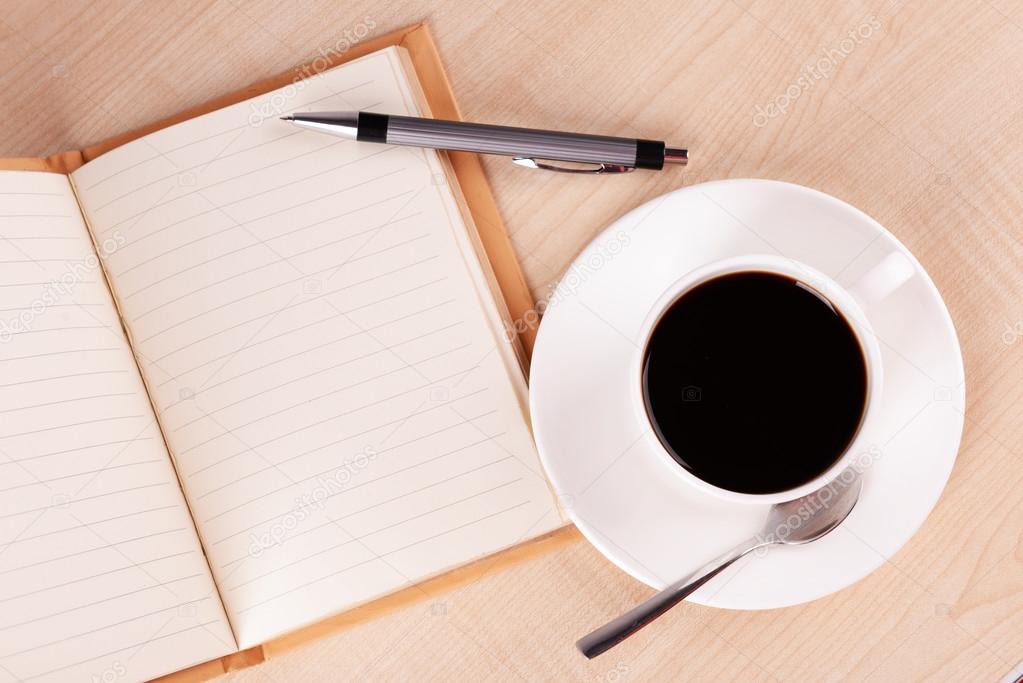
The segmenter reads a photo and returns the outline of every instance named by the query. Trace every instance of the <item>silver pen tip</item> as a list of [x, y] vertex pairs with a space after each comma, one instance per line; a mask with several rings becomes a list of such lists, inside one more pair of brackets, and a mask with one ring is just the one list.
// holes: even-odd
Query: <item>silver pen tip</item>
[[664, 162], [667, 163], [682, 165], [687, 165], [688, 161], [688, 149], [666, 147], [664, 151]]
[[294, 120], [294, 116], [290, 115], [285, 115], [287, 116], [282, 116], [281, 115], [280, 120], [285, 121], [292, 121]]

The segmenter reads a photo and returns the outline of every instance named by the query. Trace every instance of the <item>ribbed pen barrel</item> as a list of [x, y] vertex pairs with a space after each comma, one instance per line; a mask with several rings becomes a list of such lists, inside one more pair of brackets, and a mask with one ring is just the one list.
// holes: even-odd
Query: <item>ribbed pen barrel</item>
[[391, 115], [389, 119], [386, 142], [393, 144], [477, 152], [498, 155], [527, 157], [551, 160], [632, 165], [637, 163], [637, 141], [632, 139], [490, 125], [404, 117]]

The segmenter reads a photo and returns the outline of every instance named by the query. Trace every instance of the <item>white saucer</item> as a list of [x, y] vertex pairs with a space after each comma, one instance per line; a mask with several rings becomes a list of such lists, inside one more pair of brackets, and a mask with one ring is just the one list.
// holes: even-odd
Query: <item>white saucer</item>
[[827, 595], [860, 580], [894, 554], [915, 533], [935, 505], [953, 466], [963, 428], [965, 392], [961, 353], [950, 316], [933, 282], [911, 253], [877, 222], [844, 202], [805, 187], [766, 180], [729, 180], [693, 186], [664, 195], [624, 215], [594, 240], [568, 270], [545, 313], [533, 356], [530, 383], [530, 410], [541, 459], [565, 509], [582, 533], [617, 566], [657, 589], [686, 574], [758, 531], [767, 507], [729, 502], [697, 490], [666, 469], [665, 456], [633, 402], [633, 355], [638, 353], [640, 326], [661, 294], [685, 273], [715, 260], [746, 254], [776, 254], [805, 263], [845, 286], [875, 267], [905, 269], [906, 281], [876, 304], [857, 298], [880, 343], [884, 371], [878, 435], [859, 503], [843, 525], [822, 540], [800, 547], [776, 547], [763, 556], [746, 558], [696, 592], [690, 599], [701, 604], [734, 609], [764, 609], [793, 605]]

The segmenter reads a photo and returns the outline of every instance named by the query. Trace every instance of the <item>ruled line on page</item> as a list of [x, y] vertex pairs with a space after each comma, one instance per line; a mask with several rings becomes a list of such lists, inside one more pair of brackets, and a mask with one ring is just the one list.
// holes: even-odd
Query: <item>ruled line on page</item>
[[[191, 473], [189, 477], [196, 475], [226, 461], [255, 449], [271, 444], [303, 432], [313, 427], [317, 427], [337, 419], [338, 415], [333, 415], [319, 421], [301, 426], [283, 434], [276, 435], [252, 446], [247, 447], [222, 459], [207, 464]], [[334, 443], [350, 440], [351, 438], [376, 431], [384, 427], [405, 422], [411, 417], [417, 417], [433, 410], [444, 408], [443, 404], [406, 415], [402, 415], [387, 422], [363, 430], [354, 434], [349, 434]], [[429, 385], [419, 385], [414, 390], [420, 390]]]
[[[167, 486], [171, 483], [165, 481], [160, 482], [129, 487], [106, 493], [78, 498], [74, 501], [78, 503], [100, 499], [105, 499], [110, 496], [159, 487]], [[0, 519], [59, 508], [65, 505], [62, 501], [39, 507], [26, 509], [0, 515]]]
[[[35, 590], [0, 599], [0, 604], [44, 592], [82, 583], [97, 578], [134, 569], [141, 565], [154, 564], [165, 560], [192, 554], [195, 550], [186, 550], [167, 555], [117, 567], [116, 568]], [[94, 602], [76, 606], [68, 609], [35, 617], [31, 619], [0, 627], [0, 632], [30, 623], [43, 620], [106, 602], [142, 592], [159, 588], [180, 581], [195, 578], [200, 574], [192, 574], [187, 576], [180, 577], [124, 593], [115, 594]]]
[[127, 373], [129, 370], [121, 368], [122, 369], [99, 370], [44, 377], [37, 377], [27, 380], [0, 384], [0, 389], [37, 383], [92, 376]]
[[[191, 264], [182, 269], [153, 281], [134, 291], [125, 295], [126, 299], [133, 297], [169, 279], [197, 269], [238, 253], [266, 246], [261, 242], [256, 242], [221, 253], [211, 258]], [[287, 233], [273, 236], [269, 241], [277, 240], [300, 231], [367, 209], [380, 204], [385, 204], [408, 193], [404, 192], [380, 200], [369, 205], [365, 205], [351, 211], [341, 213], [311, 225], [302, 226]], [[327, 244], [327, 246], [339, 243], [372, 232], [378, 228], [371, 229], [345, 236]], [[190, 241], [174, 249], [178, 249], [193, 245], [204, 240], [221, 235], [222, 230]], [[314, 249], [289, 255], [289, 259], [310, 252]], [[240, 223], [229, 229], [237, 229], [243, 227], [247, 223]], [[166, 254], [150, 259], [155, 260]], [[146, 264], [142, 263], [132, 269]], [[414, 216], [403, 217], [408, 219]]]
[[137, 442], [151, 441], [155, 437], [147, 436], [145, 437], [139, 436], [128, 439], [122, 439], [55, 451], [28, 456], [18, 459], [11, 459], [4, 463], [0, 463], [0, 467], [4, 464], [13, 464], [59, 455], [70, 453], [75, 453], [90, 449], [99, 448], [111, 445], [130, 444]]
[[[404, 365], [381, 373], [373, 377], [351, 384], [331, 387], [329, 391], [309, 398], [305, 398], [298, 403], [283, 406], [270, 413], [265, 413], [249, 421], [235, 426], [236, 429], [253, 425], [266, 419], [287, 412], [311, 402], [332, 396], [363, 384], [405, 371], [409, 368]], [[447, 376], [419, 384], [413, 387], [405, 389], [399, 393], [371, 403], [352, 408], [350, 412], [334, 414], [331, 419], [357, 412], [373, 405], [426, 388], [436, 383], [464, 374], [465, 370], [459, 370]], [[182, 454], [190, 452], [227, 435], [223, 434], [201, 442], [182, 450]]]
[[[381, 177], [362, 181], [331, 192], [309, 201], [282, 209], [276, 210], [268, 214], [241, 222], [233, 222], [223, 226], [216, 232], [191, 241], [179, 244], [175, 248], [162, 253], [155, 257], [135, 262], [117, 275], [125, 275], [136, 269], [185, 247], [192, 246], [199, 242], [224, 232], [247, 227], [274, 215], [298, 208], [310, 203], [338, 195], [379, 181]], [[127, 249], [137, 247], [150, 238], [160, 234], [167, 230], [176, 228], [194, 219], [213, 214], [221, 213], [232, 202], [224, 205], [214, 205], [210, 208], [163, 225], [157, 229], [140, 236], [135, 236], [123, 247]], [[291, 232], [297, 232], [326, 223], [349, 214], [344, 213], [319, 219], [314, 223], [299, 227]], [[262, 192], [253, 196], [263, 196]], [[140, 213], [140, 217], [149, 212]]]
[[[179, 294], [174, 298], [163, 301], [159, 304], [137, 315], [136, 320], [189, 297], [220, 286], [234, 280], [268, 268], [279, 266], [281, 261], [273, 262], [254, 266], [248, 269], [202, 286]], [[351, 262], [377, 256], [420, 240], [430, 236], [425, 234], [412, 237], [404, 241], [352, 259]], [[321, 251], [326, 247], [345, 240], [341, 239], [332, 243], [322, 244], [288, 256], [289, 259], [304, 255], [309, 253]], [[311, 275], [303, 275], [303, 277], [281, 283], [281, 286], [303, 280], [308, 279]], [[320, 273], [312, 273], [312, 277]]]
[[[290, 536], [289, 541], [329, 526], [336, 526], [339, 521], [346, 519], [390, 503], [401, 501], [412, 495], [422, 492], [499, 463], [505, 462], [511, 456], [506, 456], [425, 486], [389, 499], [377, 502], [370, 505], [337, 518], [329, 518], [325, 521], [315, 526], [307, 528]], [[354, 540], [361, 540], [377, 533], [398, 527], [409, 521], [420, 518], [425, 514], [442, 510], [521, 481], [519, 477], [482, 491], [474, 493], [463, 498], [448, 502], [425, 513], [414, 515], [405, 519], [378, 528]], [[247, 554], [227, 562], [220, 567], [224, 568], [234, 565], [251, 556]], [[245, 584], [236, 584], [231, 590], [235, 590]], [[325, 550], [331, 550], [340, 546], [334, 546]], [[349, 542], [339, 544], [344, 545]]]
[[[137, 212], [101, 231], [100, 234], [106, 234], [129, 222], [128, 230], [138, 224], [137, 220], [152, 212], [152, 210], [175, 204], [181, 200], [239, 178], [270, 170], [276, 167], [350, 142], [346, 140], [334, 140], [284, 159], [278, 160], [261, 167], [251, 169], [241, 174], [195, 189], [166, 201], [161, 200], [154, 204], [148, 206], [146, 210]], [[173, 179], [183, 173], [187, 173], [204, 168], [210, 163], [221, 159], [213, 159], [191, 167], [179, 169], [172, 175], [147, 184], [137, 189], [143, 189], [150, 186]], [[258, 145], [269, 144], [293, 135], [290, 134]], [[196, 217], [201, 214], [195, 214], [183, 218], [182, 221]], [[103, 206], [109, 207], [114, 202], [110, 202]]]
[[[380, 480], [395, 476], [432, 463], [443, 458], [460, 453], [505, 434], [500, 432], [487, 438], [465, 444], [455, 449], [441, 453], [432, 457], [362, 483], [335, 494], [328, 494], [327, 499], [334, 495], [341, 495], [346, 491], [369, 485]], [[285, 511], [279, 509], [276, 514], [261, 520], [248, 527], [243, 528], [211, 542], [212, 546], [218, 544], [271, 522], [278, 520]], [[407, 442], [384, 450], [395, 450], [408, 444]], [[242, 559], [238, 558], [222, 566], [227, 566]], [[317, 476], [322, 476], [322, 472]], [[316, 527], [308, 531], [315, 530]]]
[[[290, 133], [260, 143], [251, 148], [234, 152], [184, 168], [178, 169], [172, 174], [142, 184], [134, 187], [129, 191], [105, 202], [95, 207], [94, 211], [99, 212], [136, 192], [169, 180], [175, 180], [181, 174], [204, 168], [214, 161], [226, 160], [233, 156], [242, 154], [255, 148], [273, 144], [294, 135]], [[279, 160], [265, 166], [247, 171], [246, 175], [266, 170], [273, 167], [347, 142], [346, 140], [336, 140], [303, 152], [293, 157]], [[193, 190], [165, 202], [159, 202], [151, 206], [146, 211], [134, 214], [116, 223], [112, 227], [117, 227], [154, 209], [173, 203], [198, 191]], [[236, 176], [227, 180], [233, 180], [241, 176]]]
[[[73, 236], [53, 235], [7, 235], [0, 235], [0, 239], [6, 242], [31, 241], [49, 241], [64, 240], [73, 241], [77, 239]], [[4, 216], [0, 215], [0, 219], [4, 218]]]
[[374, 557], [354, 565], [350, 565], [324, 576], [317, 578], [284, 592], [272, 596], [239, 610], [240, 614], [260, 606], [286, 596], [299, 589], [305, 588], [350, 570], [361, 565], [380, 561], [381, 558], [400, 552], [416, 545], [430, 541], [442, 536], [522, 507], [532, 502], [527, 500], [507, 508], [483, 516], [438, 533], [426, 538], [418, 540], [402, 547]]
[[[348, 434], [331, 442], [319, 445], [308, 450], [291, 455], [267, 468], [244, 475], [220, 488], [219, 490], [245, 479], [252, 475], [275, 469], [280, 465], [297, 460], [305, 456], [345, 442], [359, 436], [377, 431], [383, 427], [407, 421], [408, 416], [352, 434]], [[376, 451], [378, 455], [414, 443], [422, 439], [442, 433], [465, 424], [469, 420], [465, 420], [456, 424], [447, 426], [427, 434], [420, 435], [408, 441]], [[428, 462], [459, 452], [467, 448], [481, 444], [496, 437], [490, 436], [482, 440], [464, 445], [431, 458]], [[274, 493], [286, 490], [292, 486], [311, 480], [330, 472], [331, 468], [292, 482], [289, 486], [282, 487], [269, 492]], [[394, 473], [399, 473], [424, 464], [421, 462]], [[493, 410], [476, 417], [493, 414]], [[381, 480], [392, 474], [390, 474], [377, 477]], [[238, 454], [246, 453], [252, 449], [248, 449]], [[347, 465], [351, 462], [344, 462], [340, 465]], [[196, 495], [197, 499], [205, 496]], [[429, 411], [421, 411], [420, 415]], [[498, 436], [504, 434], [498, 432]]]
[[137, 615], [127, 619], [105, 625], [75, 634], [69, 637], [52, 641], [14, 652], [0, 654], [0, 657], [11, 657], [64, 642], [71, 639], [106, 630], [151, 616], [180, 608], [185, 605], [194, 604], [211, 599], [207, 597], [192, 601], [188, 601]]
[[78, 666], [147, 645], [197, 629], [220, 624], [217, 620], [210, 620], [183, 629], [159, 634], [142, 641], [138, 641], [126, 646], [55, 668], [31, 675], [22, 679], [24, 681], [34, 680]]
[[[48, 258], [32, 257], [31, 262], [35, 264], [52, 263], [59, 263], [64, 264], [70, 261], [66, 258]], [[24, 256], [22, 259], [6, 259], [0, 260], [0, 264], [7, 265], [17, 264], [22, 265], [26, 264]], [[0, 241], [2, 241], [2, 237], [0, 237]]]
[[[412, 520], [421, 518], [504, 488], [522, 480], [518, 477], [446, 503], [411, 517], [381, 527], [341, 543], [318, 550], [311, 554], [293, 559], [289, 562], [230, 586], [225, 590], [234, 591], [286, 569], [349, 544], [364, 540], [384, 531], [398, 527]], [[496, 462], [483, 465], [432, 485], [385, 500], [335, 519], [331, 519], [319, 527], [336, 526], [342, 520], [408, 497], [442, 483], [449, 482], [495, 464]]]
[[[298, 350], [292, 353], [277, 357], [272, 360], [248, 370], [236, 374], [214, 383], [204, 382], [200, 388], [193, 393], [195, 397], [250, 374], [287, 361], [296, 359], [340, 342], [354, 338], [368, 331], [381, 328], [424, 313], [432, 312], [454, 302], [450, 299], [412, 312], [359, 331], [343, 335], [307, 349]], [[337, 364], [318, 368], [316, 372], [332, 369], [388, 351], [392, 348], [424, 337], [428, 335], [444, 331], [460, 323], [460, 321], [455, 323], [446, 325], [416, 336], [407, 340], [397, 342], [390, 347], [375, 350], [360, 356], [348, 358]], [[324, 321], [316, 321], [300, 328], [265, 339], [257, 343], [264, 343], [282, 336], [288, 335]], [[440, 355], [465, 348], [466, 344], [416, 362], [421, 362], [434, 359]], [[182, 375], [194, 371], [197, 367], [186, 371]], [[224, 354], [225, 358], [235, 354]], [[338, 317], [345, 312], [337, 312]], [[303, 376], [297, 379], [303, 379], [308, 376]], [[175, 430], [181, 429], [180, 425]]]
[[[48, 304], [47, 309], [58, 308], [80, 308], [84, 307], [97, 308], [105, 308], [110, 304], [106, 303], [96, 303], [75, 301], [75, 303], [60, 303]], [[0, 313], [15, 312], [21, 312], [27, 309], [23, 307], [15, 307], [13, 308], [0, 308]]]
[[[222, 510], [216, 514], [204, 520], [204, 522], [208, 523], [225, 515], [257, 502], [264, 500], [267, 496], [287, 490], [295, 486], [304, 481], [313, 480], [332, 470], [329, 469], [324, 471], [297, 481], [291, 481], [288, 485], [264, 492], [247, 499], [243, 499], [232, 507]], [[417, 437], [411, 443], [430, 437], [448, 430], [449, 429], [445, 428], [429, 434]], [[470, 420], [466, 420], [453, 426], [454, 427], [460, 426]], [[482, 441], [489, 441], [494, 437], [488, 437]], [[491, 411], [485, 414], [491, 414], [495, 411]], [[383, 479], [387, 477], [379, 477], [379, 479]]]
[[[333, 370], [346, 365], [391, 351], [393, 347], [387, 347], [345, 360], [335, 364], [317, 368], [313, 372], [293, 378], [287, 381], [266, 389], [261, 390], [244, 397], [208, 410], [203, 409], [203, 415], [183, 423], [174, 429], [178, 431], [188, 426], [223, 411], [281, 388], [313, 377], [329, 370]], [[402, 370], [436, 360], [446, 355], [464, 350], [472, 344], [467, 343], [452, 347], [413, 362], [396, 370]], [[300, 357], [309, 351], [301, 351], [281, 358], [260, 368], [264, 369], [270, 365]], [[344, 386], [342, 390], [356, 386], [367, 381], [371, 381], [386, 376], [389, 372], [381, 374], [355, 384]], [[226, 380], [216, 385], [210, 385], [210, 389], [232, 380]], [[320, 396], [308, 400], [317, 400]], [[388, 399], [381, 399], [378, 403]]]
[[[52, 279], [45, 281], [24, 282], [10, 283], [0, 283], [0, 288], [23, 287], [37, 287], [49, 285], [53, 283]], [[79, 281], [79, 284], [94, 284], [96, 281]]]
[[23, 330], [9, 333], [9, 337], [11, 337], [28, 334], [34, 334], [60, 332], [65, 332], [71, 330], [81, 330], [106, 329], [106, 326], [102, 325], [81, 325], [77, 326], [58, 327], [30, 330]]
[[[98, 180], [83, 189], [84, 192], [90, 190], [120, 174], [133, 169], [142, 164], [164, 158], [160, 155], [166, 155], [194, 145], [200, 144], [224, 135], [251, 127], [251, 123], [245, 123], [195, 140], [191, 140], [177, 147], [165, 150], [156, 155], [121, 168], [115, 173]], [[307, 104], [315, 104], [335, 97], [346, 92], [371, 84], [372, 80], [366, 82], [337, 93], [332, 93], [326, 96], [310, 102]]]
[[79, 523], [74, 525], [31, 536], [23, 536], [0, 544], [0, 550], [6, 549], [8, 546], [71, 531], [88, 528], [108, 522], [119, 520], [138, 515], [167, 510], [175, 509], [175, 505], [164, 505], [153, 508], [147, 508], [102, 519]]
[[[201, 499], [232, 486], [236, 485], [252, 476], [274, 469], [289, 462], [293, 462], [311, 453], [315, 453], [331, 446], [335, 446], [383, 428], [408, 419], [408, 416], [370, 427], [346, 436], [327, 444], [309, 450], [302, 453], [296, 453], [265, 467], [243, 474], [233, 481], [199, 495], [195, 499]], [[376, 456], [381, 455], [438, 435], [479, 418], [494, 414], [496, 410], [488, 410], [487, 412], [447, 425], [423, 435], [418, 435], [413, 439], [382, 449], [376, 449]], [[392, 475], [421, 465], [423, 463], [417, 463], [388, 474], [384, 474], [371, 480], [345, 490], [356, 489], [376, 481], [383, 480]], [[312, 481], [325, 474], [335, 467], [330, 467], [305, 476], [289, 485], [296, 486], [305, 482]], [[443, 453], [435, 457], [440, 458], [480, 444], [495, 438], [491, 436], [483, 440]], [[282, 487], [265, 493], [261, 497], [283, 491], [291, 487]], [[351, 464], [349, 460], [341, 464]], [[420, 415], [426, 411], [419, 411]]]
[[0, 435], [0, 440], [12, 439], [17, 437], [28, 436], [56, 430], [68, 429], [85, 425], [114, 422], [117, 421], [131, 419], [138, 419], [147, 417], [143, 412], [137, 414], [113, 416], [93, 419], [79, 422], [54, 425], [28, 431], [5, 435]]
[[[441, 277], [424, 282], [390, 296], [362, 305], [342, 310], [334, 310], [334, 314], [328, 317], [288, 331], [279, 335], [258, 341], [243, 348], [235, 350], [212, 359], [208, 359], [199, 365], [187, 369], [182, 374], [186, 374], [209, 364], [236, 354], [240, 351], [292, 333], [327, 320], [334, 320], [340, 317], [346, 317], [350, 314], [370, 306], [389, 301], [404, 295], [420, 292], [425, 288], [444, 282], [447, 278]], [[242, 326], [272, 317], [275, 313], [266, 313], [216, 331], [191, 341], [183, 346], [173, 349], [154, 360], [159, 361], [189, 348], [198, 343], [237, 329]], [[337, 292], [331, 291], [289, 306], [291, 310], [325, 299]], [[392, 320], [373, 327], [363, 328], [358, 334], [389, 325]], [[165, 385], [169, 380], [166, 380], [157, 387]]]
[[[152, 464], [163, 461], [159, 459], [153, 459], [144, 461], [116, 464], [109, 464], [99, 469], [82, 471], [50, 478], [46, 479], [41, 479], [21, 484], [0, 488], [0, 493], [27, 487], [32, 486], [45, 486], [46, 484], [87, 475], [111, 471], [118, 469]], [[2, 465], [7, 463], [0, 463]]]
[[67, 354], [97, 353], [104, 352], [119, 352], [123, 349], [116, 347], [106, 347], [104, 348], [82, 348], [64, 349], [56, 351], [5, 358], [0, 357], [0, 362], [10, 362], [28, 360]]
[[[257, 242], [246, 246], [227, 254], [222, 254], [209, 261], [189, 265], [186, 270], [190, 270], [228, 255], [260, 246], [265, 246], [264, 242], [272, 242], [309, 229], [330, 223], [340, 218], [346, 217], [375, 206], [387, 203], [408, 193], [404, 192], [392, 197], [386, 197], [373, 203], [361, 206], [356, 209], [339, 213], [299, 227], [287, 232], [274, 235], [263, 242]], [[226, 229], [213, 232], [184, 242], [164, 252], [137, 262], [120, 273], [119, 276], [124, 276], [139, 268], [166, 258], [170, 254], [186, 248], [192, 247], [201, 242], [217, 237], [234, 230], [243, 229], [247, 226], [248, 222], [238, 222], [230, 224]], [[346, 235], [350, 239], [376, 231], [379, 227], [375, 227]], [[218, 211], [221, 207], [210, 209], [210, 213]], [[174, 226], [169, 225], [160, 230], [168, 229]], [[147, 237], [158, 233], [147, 233]], [[125, 298], [134, 295], [129, 293]]]
[[[282, 287], [305, 281], [312, 277], [329, 272], [333, 268], [326, 268], [276, 284], [270, 287], [254, 291], [234, 300], [219, 304], [191, 315], [179, 321], [177, 325], [183, 324], [257, 296], [278, 290]], [[344, 286], [332, 291], [334, 293], [372, 282], [429, 262], [437, 258], [437, 256], [429, 256], [429, 257], [398, 266], [393, 269]], [[173, 327], [166, 327], [155, 332], [140, 341], [146, 342], [173, 329]], [[132, 318], [133, 322], [151, 312], [151, 310], [147, 310]]]
[[[342, 163], [323, 171], [293, 179], [279, 185], [272, 186], [262, 191], [222, 204], [215, 204], [211, 211], [218, 211], [302, 182], [311, 180], [331, 171], [340, 169], [392, 151], [391, 147], [383, 147]], [[315, 202], [342, 194], [354, 189], [378, 182], [389, 176], [400, 173], [402, 169], [393, 169], [377, 176], [362, 180], [294, 204], [276, 207], [271, 211], [250, 219], [246, 224], [253, 224], [262, 220], [288, 212]], [[266, 166], [253, 169], [240, 175], [236, 175], [222, 181], [198, 189], [192, 192], [197, 193], [214, 188], [219, 184], [230, 182], [252, 174], [265, 171], [278, 165], [328, 149], [348, 141], [342, 140], [309, 151], [292, 158], [282, 160]], [[194, 214], [186, 220], [209, 213], [205, 210], [200, 214]], [[176, 200], [189, 195], [179, 195]]]
[[15, 412], [72, 403], [83, 401], [94, 400], [125, 396], [132, 396], [135, 392], [112, 392], [114, 393], [96, 394], [89, 396], [77, 397], [47, 402], [24, 406], [20, 406], [0, 409], [0, 414]]

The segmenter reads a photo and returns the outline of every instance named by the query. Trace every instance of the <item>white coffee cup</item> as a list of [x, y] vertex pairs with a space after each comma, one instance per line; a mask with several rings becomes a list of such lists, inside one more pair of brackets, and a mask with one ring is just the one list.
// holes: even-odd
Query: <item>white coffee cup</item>
[[[691, 271], [668, 287], [651, 308], [642, 325], [639, 344], [633, 360], [632, 402], [639, 414], [641, 422], [651, 427], [643, 437], [650, 440], [669, 471], [688, 485], [715, 496], [739, 503], [772, 504], [791, 500], [808, 494], [830, 483], [865, 453], [871, 453], [882, 389], [882, 357], [877, 338], [857, 300], [857, 296], [873, 299], [885, 297], [905, 281], [899, 268], [874, 268], [847, 289], [819, 271], [798, 261], [773, 255], [755, 254], [717, 261]], [[800, 486], [778, 492], [755, 494], [727, 490], [701, 479], [680, 465], [662, 444], [650, 419], [645, 403], [642, 378], [644, 357], [652, 332], [666, 310], [677, 300], [699, 284], [718, 277], [739, 272], [767, 272], [789, 277], [812, 289], [829, 301], [849, 323], [863, 352], [867, 376], [865, 406], [858, 429], [846, 449], [827, 470]]]

